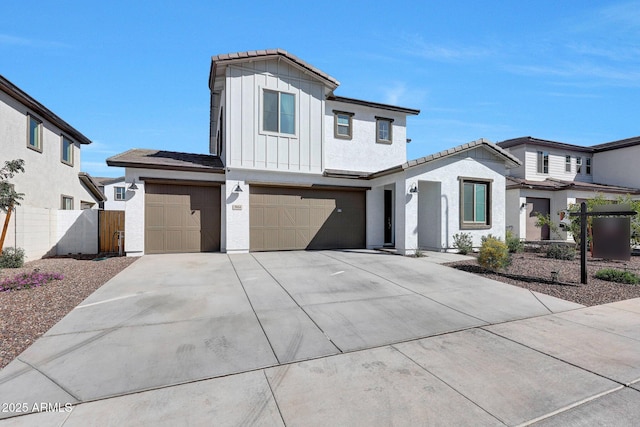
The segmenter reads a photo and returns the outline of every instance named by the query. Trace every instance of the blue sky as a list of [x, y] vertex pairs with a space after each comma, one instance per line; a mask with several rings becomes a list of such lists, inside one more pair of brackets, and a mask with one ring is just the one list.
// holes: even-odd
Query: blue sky
[[82, 169], [95, 176], [118, 176], [124, 171], [106, 166], [105, 158], [131, 148], [153, 148], [200, 153], [208, 152], [208, 73], [212, 54], [281, 47], [340, 80], [338, 95], [420, 109], [421, 114], [408, 120], [408, 158], [419, 157], [483, 137], [495, 142], [524, 135], [576, 144], [590, 145], [640, 135], [640, 1], [478, 1], [346, 2], [320, 1], [127, 1], [113, 0], [101, 2], [36, 0], [27, 3], [5, 2], [0, 19], [0, 73], [55, 112], [95, 142], [82, 150]]

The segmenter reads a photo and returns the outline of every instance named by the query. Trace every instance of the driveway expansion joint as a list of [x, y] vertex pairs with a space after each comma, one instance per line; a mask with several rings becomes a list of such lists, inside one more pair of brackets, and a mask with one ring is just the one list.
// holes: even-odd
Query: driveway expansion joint
[[59, 388], [70, 396], [78, 402], [83, 400], [65, 387], [56, 381], [36, 366], [20, 358], [16, 359], [27, 365], [40, 374], [46, 378]]

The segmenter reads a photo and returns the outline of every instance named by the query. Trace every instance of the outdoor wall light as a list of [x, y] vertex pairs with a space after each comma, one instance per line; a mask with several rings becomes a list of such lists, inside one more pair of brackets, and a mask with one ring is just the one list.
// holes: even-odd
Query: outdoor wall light
[[417, 194], [419, 192], [416, 183], [413, 183], [410, 188], [409, 191], [409, 193]]
[[524, 209], [526, 206], [526, 202], [523, 202], [520, 207], [522, 209]]
[[136, 184], [135, 185], [135, 181], [133, 182], [132, 182], [130, 186], [129, 185], [128, 190], [133, 191], [139, 190], [138, 189], [138, 188]]
[[233, 192], [238, 193], [244, 192], [243, 191], [241, 187], [240, 188], [239, 182], [238, 183], [234, 189]]

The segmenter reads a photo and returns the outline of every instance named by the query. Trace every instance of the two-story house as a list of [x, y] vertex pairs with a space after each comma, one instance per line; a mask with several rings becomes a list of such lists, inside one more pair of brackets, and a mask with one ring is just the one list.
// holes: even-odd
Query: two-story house
[[510, 174], [507, 178], [507, 225], [513, 228], [516, 235], [530, 241], [569, 238], [562, 230], [559, 236], [553, 236], [547, 227], [536, 227], [537, 214], [549, 215], [554, 221], [559, 222], [559, 211], [564, 210], [571, 205], [595, 197], [598, 193], [607, 199], [616, 200], [619, 196], [628, 194], [634, 197], [640, 197], [640, 180], [637, 174], [630, 173], [640, 160], [640, 137], [633, 138], [592, 146], [581, 146], [529, 137], [521, 137], [500, 142], [496, 144], [523, 162], [521, 166], [510, 170]]
[[521, 164], [517, 159], [492, 143], [480, 140], [412, 161], [406, 161], [406, 117], [419, 114], [419, 110], [338, 96], [334, 92], [340, 84], [336, 79], [284, 50], [277, 49], [212, 56], [209, 82], [210, 94], [210, 135], [208, 155], [165, 151], [154, 149], [133, 149], [107, 159], [109, 166], [126, 167], [126, 254], [204, 251], [239, 252], [277, 250], [394, 247], [404, 255], [419, 248], [443, 250], [452, 247], [452, 235], [461, 230], [469, 230], [478, 244], [483, 234], [504, 235], [505, 183], [504, 170]]
[[100, 204], [100, 208], [104, 210], [115, 211], [124, 211], [126, 207], [126, 194], [125, 177], [123, 176], [114, 178], [108, 177], [94, 177], [94, 179], [106, 200]]
[[[58, 246], [61, 240], [68, 242], [77, 239], [69, 237], [69, 231], [78, 219], [80, 210], [97, 208], [104, 197], [91, 177], [80, 170], [81, 146], [92, 143], [87, 137], [4, 77], [0, 77], [0, 162], [18, 159], [25, 160], [25, 172], [17, 174], [11, 181], [15, 186], [17, 192], [24, 194], [24, 198], [12, 213], [4, 246], [16, 246], [24, 249], [28, 258], [32, 259], [56, 253], [60, 250], [78, 252], [91, 249], [80, 241], [70, 245]], [[5, 214], [0, 212], [0, 224], [4, 224]], [[77, 211], [65, 215], [59, 211]]]

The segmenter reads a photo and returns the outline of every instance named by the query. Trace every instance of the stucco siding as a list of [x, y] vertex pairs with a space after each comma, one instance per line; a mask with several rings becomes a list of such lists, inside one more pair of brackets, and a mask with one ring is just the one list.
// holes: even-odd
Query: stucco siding
[[[397, 113], [348, 103], [327, 100], [325, 107], [325, 168], [330, 169], [373, 172], [389, 168], [404, 163], [406, 159], [406, 115]], [[334, 110], [352, 113], [352, 139], [335, 138], [335, 117]], [[376, 143], [376, 116], [393, 119], [392, 128], [392, 144]]]
[[0, 161], [3, 165], [6, 160], [24, 159], [25, 163], [25, 172], [17, 175], [10, 181], [15, 184], [16, 190], [24, 194], [23, 206], [27, 206], [54, 209], [61, 209], [61, 195], [73, 197], [74, 201], [74, 209], [80, 209], [81, 201], [95, 203], [95, 199], [85, 188], [81, 183], [78, 177], [80, 170], [81, 155], [80, 144], [76, 142], [73, 148], [73, 167], [61, 162], [61, 130], [37, 115], [33, 115], [42, 121], [42, 153], [27, 147], [27, 117], [28, 109], [2, 92], [0, 92], [0, 135], [2, 139], [2, 149], [0, 153]]
[[123, 211], [126, 209], [126, 205], [127, 193], [134, 193], [132, 192], [125, 192], [125, 200], [115, 200], [115, 187], [124, 187], [125, 189], [129, 186], [123, 181], [120, 182], [112, 183], [104, 186], [103, 192], [107, 199], [104, 203], [104, 210], [118, 210]]
[[594, 181], [600, 183], [604, 183], [634, 188], [640, 188], [640, 175], [637, 170], [640, 159], [640, 145], [637, 145], [618, 149], [596, 153], [594, 157]]

